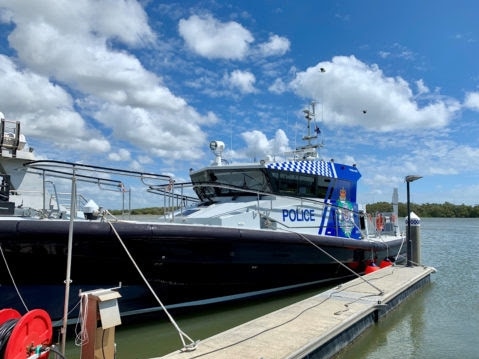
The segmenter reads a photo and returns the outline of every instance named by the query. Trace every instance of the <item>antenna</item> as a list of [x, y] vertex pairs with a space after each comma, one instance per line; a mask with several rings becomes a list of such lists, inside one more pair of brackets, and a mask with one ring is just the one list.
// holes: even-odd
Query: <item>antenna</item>
[[233, 155], [233, 130], [232, 119], [230, 116], [230, 148], [231, 158]]
[[[307, 145], [296, 147], [294, 151], [288, 153], [286, 154], [292, 155], [292, 161], [313, 161], [319, 159], [318, 148], [323, 147], [323, 144], [312, 143], [312, 140], [316, 140], [321, 132], [319, 128], [316, 123], [315, 116], [315, 109], [316, 101], [311, 101], [310, 108], [303, 110], [304, 115], [307, 121], [307, 134], [301, 138], [303, 141], [307, 141]], [[314, 121], [315, 125], [313, 132], [311, 130], [311, 121]], [[296, 139], [296, 130], [295, 132], [295, 141]]]
[[307, 109], [303, 110], [304, 114], [305, 112], [305, 117], [308, 122], [307, 127], [307, 135], [303, 137], [303, 140], [307, 140], [308, 142], [308, 146], [311, 146], [311, 140], [317, 138], [317, 134], [313, 135], [311, 135], [311, 121], [315, 120], [315, 108], [316, 102], [312, 100], [311, 105], [311, 110]]

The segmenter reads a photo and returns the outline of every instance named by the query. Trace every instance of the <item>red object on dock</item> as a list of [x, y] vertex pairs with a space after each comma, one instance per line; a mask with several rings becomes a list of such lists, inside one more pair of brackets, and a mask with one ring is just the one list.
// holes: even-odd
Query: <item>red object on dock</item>
[[376, 271], [380, 269], [380, 267], [379, 267], [374, 263], [372, 263], [368, 265], [365, 270], [365, 274], [368, 274]]
[[20, 313], [16, 310], [11, 308], [8, 308], [0, 310], [0, 325], [11, 319], [18, 319], [21, 317]]
[[36, 309], [30, 311], [19, 319], [12, 332], [9, 339], [5, 350], [4, 357], [11, 359], [23, 359], [27, 358], [33, 354], [39, 352], [38, 358], [44, 359], [48, 358], [49, 351], [41, 351], [39, 348], [50, 345], [52, 340], [52, 333], [53, 333], [51, 320], [49, 314], [45, 311], [41, 309]]
[[380, 268], [385, 268], [383, 267], [391, 266], [392, 264], [391, 260], [389, 258], [385, 258], [385, 259], [381, 261], [380, 266]]

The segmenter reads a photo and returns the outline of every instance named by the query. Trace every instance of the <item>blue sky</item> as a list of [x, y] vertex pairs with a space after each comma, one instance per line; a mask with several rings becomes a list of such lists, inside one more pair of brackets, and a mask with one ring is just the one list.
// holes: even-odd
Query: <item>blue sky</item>
[[207, 146], [211, 140], [223, 140], [226, 145], [225, 157], [234, 162], [249, 162], [272, 154], [280, 158], [282, 154], [300, 144], [306, 125], [302, 112], [312, 100], [317, 102], [318, 119], [325, 145], [320, 154], [325, 159], [357, 165], [361, 173], [359, 200], [364, 203], [390, 200], [393, 187], [399, 187], [400, 201], [406, 201], [404, 176], [417, 173], [424, 177], [412, 185], [411, 200], [418, 203], [479, 204], [479, 68], [476, 63], [479, 56], [479, 4], [475, 1], [304, 1], [157, 1], [85, 0], [81, 1], [51, 0], [34, 1], [0, 0], [0, 73], [0, 109], [8, 119], [20, 121], [30, 144], [42, 158], [77, 162], [173, 175], [179, 182], [188, 179], [188, 170], [209, 164], [214, 159]]

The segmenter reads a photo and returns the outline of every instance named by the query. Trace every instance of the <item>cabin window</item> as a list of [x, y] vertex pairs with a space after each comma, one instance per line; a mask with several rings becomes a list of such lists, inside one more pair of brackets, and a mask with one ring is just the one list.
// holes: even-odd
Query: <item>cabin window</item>
[[320, 198], [325, 198], [331, 178], [319, 177], [317, 175], [300, 173], [275, 171], [271, 171], [271, 181], [273, 188], [273, 192], [285, 195], [289, 195]]
[[319, 177], [317, 180], [317, 186], [316, 191], [315, 193], [316, 197], [322, 198], [326, 198], [327, 197], [328, 189], [331, 183], [331, 179], [326, 177]]
[[279, 182], [279, 191], [283, 194], [296, 195], [298, 191], [298, 174], [296, 173], [283, 173], [280, 175]]
[[[254, 191], [266, 191], [268, 186], [267, 185], [265, 177], [261, 170], [255, 170], [247, 171], [244, 170], [240, 171], [215, 171], [216, 178], [216, 182], [221, 184], [225, 184]], [[231, 189], [225, 188], [219, 188], [220, 194], [226, 194], [237, 193], [237, 191]]]
[[[197, 193], [209, 194], [209, 196], [242, 196], [253, 195], [255, 191], [264, 192], [272, 192], [262, 169], [243, 170], [216, 169], [218, 170], [208, 170], [192, 177], [192, 182], [198, 182], [197, 179], [204, 178], [206, 177], [206, 182], [216, 183], [221, 185], [237, 187], [239, 189], [235, 189], [217, 186], [207, 186], [201, 188], [203, 189], [198, 188]], [[239, 190], [241, 189], [246, 189], [243, 191]]]
[[298, 194], [302, 196], [313, 196], [315, 193], [316, 188], [315, 187], [315, 177], [306, 175], [301, 175], [300, 173], [299, 177], [298, 186]]

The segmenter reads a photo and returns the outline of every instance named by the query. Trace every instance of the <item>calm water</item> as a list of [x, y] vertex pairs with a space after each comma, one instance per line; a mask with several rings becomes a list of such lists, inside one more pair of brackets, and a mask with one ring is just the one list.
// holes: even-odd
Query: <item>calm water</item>
[[[448, 358], [475, 359], [479, 358], [479, 284], [478, 280], [479, 268], [479, 219], [432, 219], [426, 218], [421, 220], [422, 263], [437, 269], [437, 273], [432, 275], [432, 283], [410, 298], [376, 325], [366, 331], [363, 335], [337, 356], [337, 359], [380, 358]], [[194, 340], [204, 339], [214, 334], [313, 295], [317, 291], [309, 291], [272, 300], [264, 300], [245, 305], [225, 306], [224, 308], [193, 313], [176, 317], [179, 327]], [[117, 359], [144, 359], [161, 356], [182, 347], [181, 341], [173, 326], [164, 319], [158, 322], [139, 326], [118, 327], [116, 332], [117, 352]], [[79, 358], [80, 351], [71, 341], [68, 345], [67, 358]]]
[[406, 301], [395, 311], [369, 330], [337, 358], [345, 359], [360, 358], [435, 358], [448, 358], [475, 359], [479, 358], [479, 219], [434, 219], [424, 218], [421, 222], [422, 263], [437, 269], [437, 273], [432, 275], [432, 283]]

